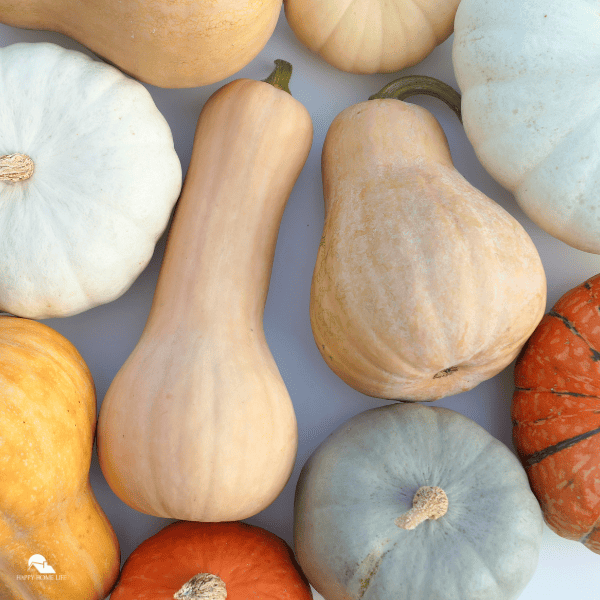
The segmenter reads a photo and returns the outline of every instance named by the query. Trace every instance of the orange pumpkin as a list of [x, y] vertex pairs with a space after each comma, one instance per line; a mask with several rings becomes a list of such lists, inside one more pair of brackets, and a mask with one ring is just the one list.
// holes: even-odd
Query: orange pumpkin
[[581, 542], [593, 552], [600, 553], [600, 273], [565, 294], [544, 317], [519, 356], [515, 369], [515, 389], [512, 408], [514, 445], [528, 474], [532, 489], [541, 505], [547, 524], [560, 536]]
[[262, 528], [241, 522], [225, 522], [215, 523], [178, 521], [167, 526], [138, 546], [128, 558], [123, 568], [119, 582], [111, 595], [111, 600], [169, 600], [180, 598], [187, 600], [257, 600], [311, 600], [312, 594], [310, 587], [295, 560], [292, 550], [282, 539]]

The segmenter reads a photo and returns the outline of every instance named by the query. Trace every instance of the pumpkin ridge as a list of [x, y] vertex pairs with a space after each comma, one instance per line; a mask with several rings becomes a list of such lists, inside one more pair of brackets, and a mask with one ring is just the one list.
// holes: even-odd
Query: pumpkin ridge
[[587, 344], [590, 349], [592, 353], [592, 360], [596, 361], [600, 361], [600, 352], [580, 333], [572, 322], [566, 317], [554, 310], [552, 310], [547, 314], [551, 317], [557, 318], [562, 321], [569, 330], [575, 335], [581, 339]]
[[[77, 246], [72, 244], [61, 246], [61, 233], [73, 228], [72, 220], [61, 213], [61, 208], [56, 206], [51, 200], [57, 199], [49, 192], [45, 197], [49, 199], [45, 203], [46, 209], [42, 212], [48, 216], [48, 241], [51, 237], [57, 242], [55, 251], [58, 256], [59, 250], [64, 260], [65, 273], [70, 273], [73, 289], [77, 287], [81, 295], [91, 308], [116, 298], [129, 288], [133, 282], [122, 283], [115, 288], [114, 283], [110, 288], [110, 293], [100, 294], [95, 287], [98, 279], [103, 275], [104, 281], [109, 279], [106, 274], [102, 274], [98, 271], [94, 281], [82, 276], [80, 269], [82, 263], [90, 263], [89, 259], [81, 258], [77, 252]], [[147, 240], [149, 236], [145, 234], [144, 227], [132, 215], [128, 215], [122, 208], [111, 205], [112, 209], [124, 217], [130, 225], [140, 232], [141, 236]], [[71, 204], [76, 214], [83, 215], [85, 210], [90, 210], [90, 203], [101, 208], [102, 204], [98, 198], [85, 194], [86, 206]], [[143, 262], [146, 266], [153, 254], [146, 252], [143, 256], [140, 251], [135, 269], [132, 264], [131, 269], [139, 272], [138, 266]], [[97, 239], [103, 234], [99, 223], [98, 228], [90, 235], [90, 239]], [[96, 223], [104, 221], [101, 212], [93, 210]], [[120, 254], [112, 259], [113, 265], [115, 265], [115, 259], [123, 258]], [[110, 260], [109, 256], [105, 253], [105, 260]], [[105, 290], [109, 289], [109, 284], [105, 283]], [[152, 238], [155, 243], [158, 238]], [[154, 251], [154, 244], [150, 249]], [[57, 304], [61, 303], [58, 297]]]
[[[384, 365], [372, 352], [365, 352], [361, 336], [370, 333], [372, 341], [369, 347], [382, 348], [388, 350], [388, 356], [393, 356], [393, 361], [395, 365], [401, 364], [401, 368], [405, 372], [409, 371], [413, 377], [424, 377], [423, 369], [399, 354], [386, 337], [381, 335], [378, 331], [362, 331], [352, 334], [347, 329], [345, 333], [345, 344], [353, 348], [353, 353], [336, 352], [329, 340], [333, 336], [326, 336], [325, 331], [331, 329], [330, 322], [337, 320], [339, 329], [345, 328], [334, 315], [332, 310], [326, 318], [314, 309], [311, 313], [311, 319], [315, 325], [314, 329], [324, 332], [317, 341], [317, 345], [321, 354], [329, 356], [331, 368], [336, 371], [348, 372], [349, 368], [355, 375], [351, 379], [359, 380], [357, 363], [350, 364], [344, 355], [359, 357], [361, 373], [377, 372], [378, 386], [389, 388], [391, 383], [404, 378], [398, 377], [397, 366], [395, 368], [388, 363]], [[337, 279], [332, 272], [336, 270], [331, 267], [327, 268], [329, 257], [335, 249], [335, 241], [326, 242], [324, 234], [319, 252], [321, 259], [317, 259], [320, 271], [323, 271], [323, 278], [328, 281], [329, 287], [337, 291]], [[340, 306], [342, 315], [350, 319], [349, 312], [356, 313], [356, 309], [345, 302]], [[313, 294], [323, 296], [322, 287], [317, 291], [313, 283]], [[336, 292], [335, 303], [342, 304], [337, 298]], [[370, 377], [375, 380], [373, 373]], [[328, 229], [327, 222], [324, 228]]]
[[[410, 4], [414, 7], [421, 16], [423, 21], [427, 26], [429, 30], [431, 37], [435, 40], [435, 44], [438, 45], [444, 40], [439, 38], [437, 34], [429, 16], [426, 12], [421, 3], [416, 1], [412, 0]], [[422, 29], [419, 29], [419, 34], [424, 37]], [[403, 25], [404, 25], [406, 29], [406, 21], [403, 21]]]
[[397, 544], [397, 543], [393, 545], [393, 547], [386, 550], [377, 558], [371, 569], [365, 577], [360, 579], [360, 586], [358, 594], [358, 600], [361, 600], [368, 589], [370, 585], [372, 580], [377, 574], [385, 557]]
[[522, 458], [523, 465], [527, 468], [532, 466], [540, 462], [544, 459], [563, 450], [571, 447], [595, 435], [600, 433], [600, 427], [561, 441], [555, 444], [549, 446], [544, 449]]
[[340, 27], [342, 22], [352, 7], [356, 4], [357, 0], [350, 0], [347, 6], [342, 13], [339, 18], [337, 23], [328, 35], [327, 35], [319, 46], [314, 49], [319, 52], [324, 48]]
[[559, 396], [568, 396], [576, 398], [583, 398], [596, 399], [600, 400], [600, 396], [592, 394], [586, 394], [564, 390], [557, 390], [553, 388], [544, 388], [537, 386], [534, 388], [529, 386], [528, 388], [516, 386], [515, 390], [519, 392], [530, 392], [539, 393], [537, 392], [550, 393]]
[[[479, 565], [486, 571], [495, 584], [497, 590], [501, 589], [497, 575], [492, 565], [486, 559], [485, 561], [479, 552], [474, 552], [477, 548], [476, 542], [475, 542], [471, 533], [464, 528], [460, 528], [451, 522], [446, 521], [445, 526], [452, 530], [456, 534], [473, 546], [465, 546], [470, 554], [474, 557], [473, 560], [477, 560]], [[465, 585], [463, 582], [460, 586], [459, 592], [461, 596], [466, 595]]]

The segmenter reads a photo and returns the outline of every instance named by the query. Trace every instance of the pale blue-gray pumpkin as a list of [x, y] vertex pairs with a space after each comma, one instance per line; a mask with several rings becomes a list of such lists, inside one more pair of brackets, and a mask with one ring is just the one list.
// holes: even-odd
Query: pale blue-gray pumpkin
[[[296, 557], [313, 587], [327, 600], [507, 600], [517, 598], [531, 578], [537, 565], [543, 529], [541, 510], [528, 485], [526, 474], [514, 454], [504, 445], [471, 419], [449, 409], [404, 403], [369, 410], [350, 419], [327, 438], [304, 465], [296, 490], [294, 530]], [[430, 494], [432, 513], [412, 509], [415, 493], [422, 488], [425, 498]]]

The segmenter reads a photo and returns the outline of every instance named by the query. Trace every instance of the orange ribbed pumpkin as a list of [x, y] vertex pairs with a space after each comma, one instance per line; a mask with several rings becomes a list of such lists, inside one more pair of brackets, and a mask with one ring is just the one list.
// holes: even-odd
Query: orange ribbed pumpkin
[[532, 489], [541, 505], [547, 524], [560, 536], [581, 542], [592, 551], [600, 554], [600, 273], [566, 293], [544, 317], [519, 356], [515, 370], [515, 390], [512, 408], [514, 445], [528, 474]]
[[[232, 600], [312, 600], [312, 591], [295, 560], [292, 550], [281, 538], [262, 528], [241, 522], [202, 523], [198, 522], [178, 521], [167, 526], [138, 546], [128, 558], [123, 568], [119, 582], [111, 595], [111, 600], [171, 600], [179, 597], [188, 600], [226, 598]], [[197, 575], [203, 575], [185, 588], [183, 587]]]

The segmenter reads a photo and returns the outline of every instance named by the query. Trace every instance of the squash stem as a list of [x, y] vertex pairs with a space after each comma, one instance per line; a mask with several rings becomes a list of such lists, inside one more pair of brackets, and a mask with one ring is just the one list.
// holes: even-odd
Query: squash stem
[[0, 156], [0, 181], [4, 181], [17, 182], [29, 179], [33, 173], [34, 169], [34, 164], [32, 159], [27, 155], [19, 153]]
[[222, 579], [216, 575], [208, 573], [200, 573], [193, 577], [180, 588], [172, 597], [176, 600], [225, 600], [227, 596], [226, 586]]
[[276, 66], [273, 72], [265, 79], [263, 81], [270, 84], [279, 89], [291, 94], [289, 87], [289, 83], [292, 73], [292, 65], [288, 62], [281, 59], [274, 60]]
[[435, 78], [421, 75], [408, 75], [393, 81], [385, 86], [378, 92], [370, 96], [369, 100], [390, 98], [400, 100], [404, 100], [412, 96], [421, 94], [435, 97], [441, 100], [450, 107], [462, 123], [461, 104], [461, 96], [456, 90], [447, 84]]
[[402, 515], [395, 519], [395, 524], [402, 529], [411, 530], [416, 528], [419, 524], [428, 519], [436, 520], [446, 514], [448, 507], [448, 499], [444, 490], [438, 487], [423, 486], [418, 489], [413, 498], [413, 504], [411, 509]]

